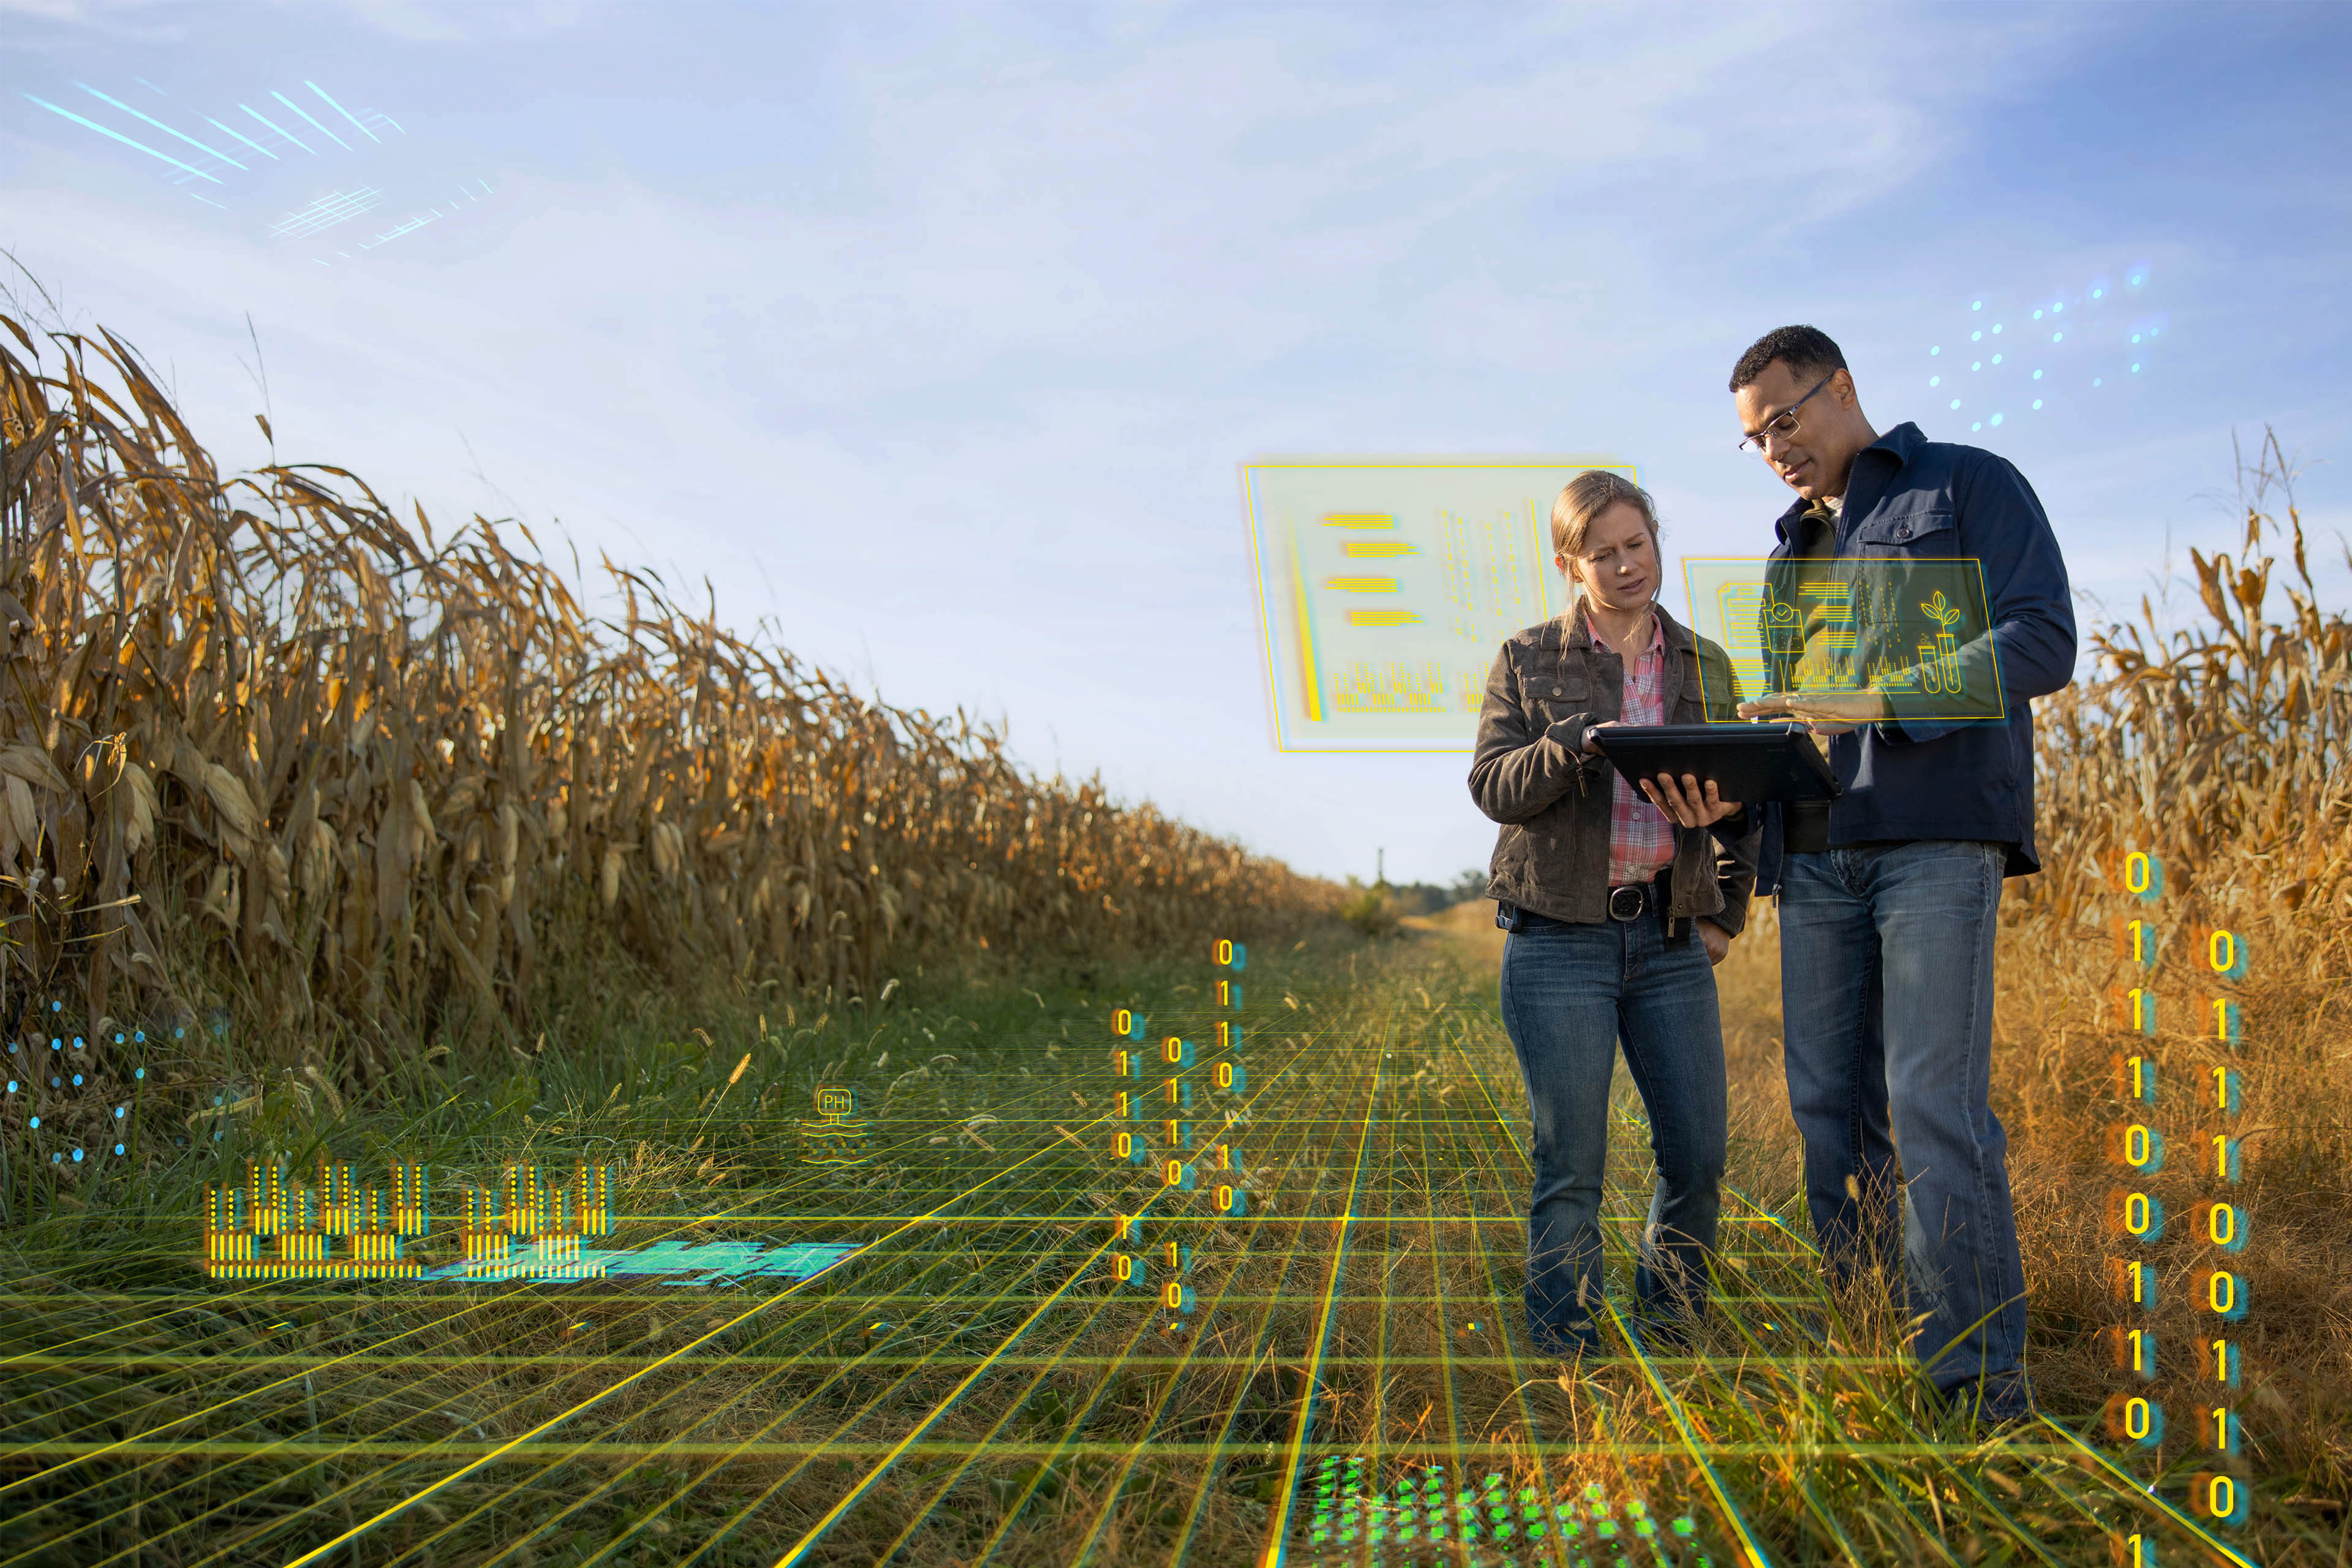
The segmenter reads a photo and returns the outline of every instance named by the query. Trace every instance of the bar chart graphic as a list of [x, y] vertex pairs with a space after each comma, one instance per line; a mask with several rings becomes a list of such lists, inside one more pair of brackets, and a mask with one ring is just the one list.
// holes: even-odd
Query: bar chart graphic
[[1467, 753], [1473, 747], [1486, 673], [1500, 642], [1564, 607], [1549, 542], [1549, 511], [1559, 489], [1579, 472], [1601, 468], [1635, 479], [1633, 464], [1605, 456], [1515, 458], [1274, 458], [1242, 465], [1244, 501], [1255, 565], [1275, 744], [1285, 752]]

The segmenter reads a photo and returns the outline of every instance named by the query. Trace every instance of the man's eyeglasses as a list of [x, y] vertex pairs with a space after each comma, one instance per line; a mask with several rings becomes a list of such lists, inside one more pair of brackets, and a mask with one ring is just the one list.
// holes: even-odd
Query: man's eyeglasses
[[1827, 384], [1836, 373], [1832, 370], [1794, 403], [1769, 420], [1759, 430], [1746, 437], [1738, 445], [1739, 451], [1764, 455], [1768, 441], [1777, 439], [1785, 441], [1795, 434], [1799, 426], [1797, 410]]

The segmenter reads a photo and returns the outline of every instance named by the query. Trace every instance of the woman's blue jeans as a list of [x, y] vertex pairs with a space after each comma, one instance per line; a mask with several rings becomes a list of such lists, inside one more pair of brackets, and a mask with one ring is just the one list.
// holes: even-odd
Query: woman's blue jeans
[[2026, 1336], [2026, 1297], [2005, 1160], [2005, 1131], [1989, 1106], [1997, 914], [2007, 850], [2001, 844], [1950, 840], [1844, 847], [1788, 856], [1780, 889], [1785, 1065], [1793, 1117], [1801, 1134], [1811, 1218], [1829, 1279], [1842, 1283], [1870, 1266], [1892, 1267], [1899, 1246], [1906, 1316], [1926, 1318], [1914, 1346], [1933, 1384], [2000, 1419], [2032, 1408], [2021, 1362]]
[[1716, 1245], [1727, 1137], [1726, 1073], [1716, 987], [1705, 945], [1685, 922], [1680, 940], [1668, 940], [1663, 918], [1654, 908], [1633, 921], [1579, 925], [1526, 915], [1527, 927], [1507, 938], [1501, 979], [1501, 1014], [1525, 1079], [1534, 1127], [1526, 1305], [1536, 1346], [1546, 1354], [1600, 1349], [1595, 1312], [1603, 1301], [1599, 1215], [1609, 1130], [1611, 1081], [1620, 1042], [1648, 1115], [1657, 1177], [1634, 1274], [1637, 1316], [1669, 1337], [1706, 1310], [1709, 1258]]

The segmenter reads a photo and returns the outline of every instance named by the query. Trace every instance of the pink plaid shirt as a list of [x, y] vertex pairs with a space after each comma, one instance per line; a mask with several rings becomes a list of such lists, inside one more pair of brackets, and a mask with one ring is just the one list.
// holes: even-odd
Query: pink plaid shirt
[[[1607, 883], [1612, 887], [1647, 882], [1672, 863], [1676, 850], [1673, 823], [1620, 773], [1614, 777]], [[1653, 616], [1653, 636], [1647, 648], [1638, 658], [1624, 661], [1621, 719], [1625, 723], [1649, 725], [1665, 721], [1663, 625]]]

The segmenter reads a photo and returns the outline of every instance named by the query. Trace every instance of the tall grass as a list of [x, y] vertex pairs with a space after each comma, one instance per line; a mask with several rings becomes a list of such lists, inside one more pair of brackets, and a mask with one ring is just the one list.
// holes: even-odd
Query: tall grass
[[112, 335], [44, 334], [0, 314], [0, 429], [6, 440], [0, 584], [0, 1027], [16, 1028], [29, 999], [69, 998], [68, 1021], [95, 1040], [128, 1024], [183, 1026], [223, 1009], [263, 1031], [297, 1031], [364, 1085], [407, 1043], [446, 1032], [461, 1053], [530, 1031], [564, 1001], [638, 980], [679, 994], [714, 986], [871, 995], [885, 974], [958, 957], [1165, 948], [1328, 907], [1334, 890], [1103, 789], [1026, 775], [988, 728], [866, 700], [761, 636], [742, 637], [679, 601], [651, 574], [604, 563], [619, 612], [591, 615], [526, 528], [481, 519], [443, 539], [419, 507], [410, 526], [353, 474], [291, 461], [225, 478], [130, 348]]
[[[2231, 1398], [2247, 1420], [2246, 1465], [2279, 1500], [2341, 1530], [2352, 1480], [2352, 1261], [2345, 1250], [2345, 1215], [2352, 1211], [2352, 1107], [2342, 1089], [2352, 1068], [2352, 618], [2318, 603], [2289, 458], [2269, 431], [2252, 458], [2237, 464], [2243, 540], [2237, 553], [2189, 552], [2202, 617], [2166, 636], [2148, 600], [2137, 624], [2105, 626], [2092, 636], [2098, 677], [2048, 705], [2040, 764], [2043, 867], [2011, 911], [2001, 998], [2011, 1117], [2026, 1129], [2017, 1176], [2038, 1300], [2054, 1331], [2077, 1341], [2046, 1381], [2080, 1398], [2121, 1378], [2087, 1350], [2094, 1329], [2116, 1321], [2105, 1260], [2127, 1251], [2095, 1201], [2126, 1184], [2160, 1197], [2174, 1218], [2147, 1255], [2161, 1279], [2158, 1342], [2177, 1347], [2152, 1394], [2191, 1414], [2221, 1400], [2195, 1358], [2220, 1326], [2194, 1306], [2196, 1272], [2222, 1259], [2189, 1222], [2199, 1200], [2227, 1196], [2251, 1215], [2250, 1241], [2236, 1261], [2253, 1289], [2248, 1320], [2230, 1331], [2244, 1344], [2246, 1385]], [[2106, 1158], [2107, 1137], [2127, 1113], [2115, 1064], [2136, 1047], [2159, 1061], [2158, 1102], [2138, 1111], [2178, 1152], [2154, 1177], [2137, 1178]], [[2114, 1028], [2109, 987], [2151, 984], [2161, 1000], [2157, 1039], [2127, 1047]], [[2165, 890], [2154, 905], [2138, 905], [2114, 884], [2116, 857], [2137, 848], [2162, 858]], [[2243, 982], [2216, 979], [2198, 931], [2231, 928], [2252, 951]], [[2153, 971], [2128, 971], [2116, 928], [2130, 914], [2153, 921], [2164, 941]], [[2210, 1138], [2243, 1140], [2243, 1178], [2232, 1188], [2216, 1180]], [[2210, 999], [2236, 997], [2245, 1020], [2240, 1045], [2215, 1039]], [[2215, 1101], [2214, 1069], [2242, 1075], [2243, 1109], [2226, 1114]], [[2168, 1465], [2199, 1460], [2194, 1426], [2167, 1438]]]

